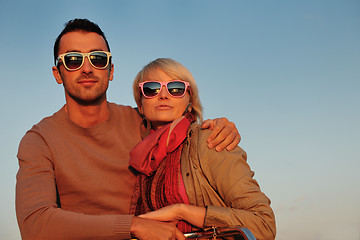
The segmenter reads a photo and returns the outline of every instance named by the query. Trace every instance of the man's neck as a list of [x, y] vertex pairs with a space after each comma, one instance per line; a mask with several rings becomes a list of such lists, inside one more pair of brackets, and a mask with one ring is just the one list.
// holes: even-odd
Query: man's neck
[[65, 109], [66, 111], [72, 121], [82, 127], [87, 128], [108, 120], [110, 116], [110, 112], [108, 104], [105, 98], [101, 103], [94, 105], [81, 105], [71, 100], [66, 102]]

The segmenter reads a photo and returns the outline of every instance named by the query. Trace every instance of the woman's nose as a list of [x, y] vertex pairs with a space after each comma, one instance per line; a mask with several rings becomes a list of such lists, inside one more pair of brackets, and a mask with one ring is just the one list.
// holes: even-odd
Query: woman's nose
[[159, 98], [164, 99], [168, 98], [169, 96], [168, 92], [167, 91], [165, 86], [162, 86], [160, 90], [159, 97]]

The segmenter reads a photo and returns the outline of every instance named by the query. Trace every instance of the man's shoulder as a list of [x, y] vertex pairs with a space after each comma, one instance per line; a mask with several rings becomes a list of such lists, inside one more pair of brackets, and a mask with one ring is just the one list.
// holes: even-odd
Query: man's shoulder
[[[47, 116], [42, 119], [37, 123], [36, 123], [25, 133], [20, 142], [19, 149], [19, 153], [21, 149], [29, 149], [30, 149], [41, 144], [44, 140], [45, 136], [55, 134], [57, 128], [58, 129], [62, 129], [59, 127], [57, 127], [57, 121], [56, 119], [60, 116], [58, 116], [62, 110], [61, 108], [60, 110], [54, 113], [53, 115]], [[24, 146], [29, 146], [26, 148], [27, 147], [24, 148]]]
[[35, 123], [29, 131], [39, 131], [42, 129], [50, 128], [54, 127], [54, 123], [55, 125], [57, 120], [62, 114], [63, 108], [61, 108], [61, 109], [54, 113], [54, 114], [47, 116], [42, 119], [37, 123]]
[[126, 112], [132, 114], [138, 114], [137, 110], [131, 106], [119, 104], [111, 102], [109, 102], [109, 107], [116, 110], [117, 111], [121, 111]]
[[108, 103], [110, 107], [114, 107], [120, 109], [127, 109], [132, 110], [130, 109], [134, 110], [134, 108], [128, 105], [117, 104], [117, 103], [112, 102], [108, 102]]
[[115, 118], [122, 122], [123, 123], [135, 124], [139, 124], [141, 120], [141, 117], [139, 113], [136, 108], [129, 106], [113, 103], [109, 103], [109, 106], [111, 110], [115, 115]]

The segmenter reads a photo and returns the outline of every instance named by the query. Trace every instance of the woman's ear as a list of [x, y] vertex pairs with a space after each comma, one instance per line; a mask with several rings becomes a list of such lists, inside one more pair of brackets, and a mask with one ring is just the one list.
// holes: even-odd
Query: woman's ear
[[142, 106], [138, 106], [138, 110], [142, 117], [143, 115], [144, 117], [143, 108]]
[[186, 110], [187, 112], [191, 112], [192, 110], [192, 104], [190, 101], [189, 104], [187, 106]]
[[190, 102], [185, 109], [182, 115], [183, 115], [188, 112], [189, 113], [190, 113], [192, 109], [191, 102]]
[[52, 69], [53, 75], [56, 80], [56, 81], [58, 84], [62, 84], [63, 83], [61, 75], [58, 68], [55, 66], [53, 66]]

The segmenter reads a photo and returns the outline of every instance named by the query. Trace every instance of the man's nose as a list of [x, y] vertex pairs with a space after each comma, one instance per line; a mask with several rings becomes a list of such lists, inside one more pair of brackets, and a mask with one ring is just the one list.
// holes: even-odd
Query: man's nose
[[85, 57], [84, 62], [82, 67], [82, 71], [86, 73], [91, 72], [93, 71], [93, 67], [90, 62], [91, 61], [87, 58], [89, 57]]

